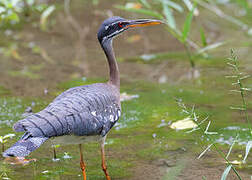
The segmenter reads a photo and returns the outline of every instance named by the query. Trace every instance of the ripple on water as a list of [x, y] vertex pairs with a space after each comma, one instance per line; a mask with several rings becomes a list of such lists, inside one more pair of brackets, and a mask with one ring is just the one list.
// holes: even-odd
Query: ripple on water
[[[249, 129], [248, 128], [244, 128], [239, 126], [227, 126], [229, 127], [222, 128], [218, 136], [216, 136], [215, 142], [219, 143], [220, 144], [224, 144], [231, 145], [234, 141], [239, 145], [246, 145], [250, 139], [251, 138], [249, 133]], [[237, 135], [237, 139], [236, 137]]]
[[138, 121], [141, 114], [141, 112], [134, 110], [130, 110], [127, 112], [122, 114], [122, 116], [119, 121], [120, 122], [118, 122], [114, 125], [116, 130], [120, 130], [120, 129], [128, 127], [131, 122], [132, 124], [132, 122], [136, 124], [137, 120]]

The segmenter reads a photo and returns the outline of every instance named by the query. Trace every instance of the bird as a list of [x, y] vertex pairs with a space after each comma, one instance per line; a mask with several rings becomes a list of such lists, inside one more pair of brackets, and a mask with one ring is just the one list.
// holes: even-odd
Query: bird
[[118, 16], [114, 16], [104, 20], [99, 29], [97, 35], [98, 40], [106, 56], [109, 67], [109, 80], [105, 83], [98, 83], [70, 88], [59, 95], [44, 109], [25, 118], [17, 122], [13, 125], [13, 129], [17, 132], [24, 132], [23, 136], [13, 145], [2, 154], [6, 158], [23, 158], [27, 156], [42, 145], [46, 141], [49, 139], [56, 144], [75, 144], [79, 145], [80, 155], [80, 165], [83, 177], [84, 180], [86, 180], [86, 165], [84, 161], [82, 150], [82, 144], [86, 142], [95, 140], [100, 142], [102, 165], [103, 170], [107, 180], [111, 180], [107, 168], [105, 158], [105, 152], [104, 148], [107, 135], [110, 130], [119, 119], [121, 115], [120, 92], [120, 76], [118, 66], [113, 49], [112, 41], [114, 37], [131, 28], [145, 26], [162, 24], [162, 21], [153, 19], [145, 19], [129, 20]]

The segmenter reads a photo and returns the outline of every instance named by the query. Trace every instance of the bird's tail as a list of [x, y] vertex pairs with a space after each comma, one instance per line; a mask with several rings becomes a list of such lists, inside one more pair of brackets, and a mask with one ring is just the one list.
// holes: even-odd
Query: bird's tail
[[4, 152], [3, 155], [5, 157], [24, 157], [28, 155], [33, 151], [42, 145], [48, 138], [49, 137], [33, 137], [25, 133], [24, 136], [11, 147]]

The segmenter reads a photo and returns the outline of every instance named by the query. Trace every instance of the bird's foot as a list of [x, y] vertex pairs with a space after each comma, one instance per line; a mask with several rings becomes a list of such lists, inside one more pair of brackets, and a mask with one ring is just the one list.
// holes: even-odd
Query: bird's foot
[[37, 160], [35, 159], [26, 159], [23, 157], [6, 157], [4, 161], [10, 164], [17, 165], [25, 165], [31, 163], [29, 162], [34, 162]]

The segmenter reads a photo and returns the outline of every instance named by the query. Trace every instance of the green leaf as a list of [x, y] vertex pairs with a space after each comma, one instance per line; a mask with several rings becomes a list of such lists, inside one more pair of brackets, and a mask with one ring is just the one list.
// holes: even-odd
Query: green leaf
[[183, 0], [183, 1], [189, 10], [190, 11], [194, 10], [193, 9], [193, 5], [190, 0]]
[[206, 37], [205, 36], [204, 30], [201, 26], [200, 30], [200, 34], [203, 47], [206, 47], [207, 45]]
[[159, 19], [163, 19], [163, 16], [157, 12], [145, 9], [141, 9], [127, 8], [123, 6], [119, 5], [117, 5], [113, 7], [130, 12], [132, 12], [146, 15], [158, 18]]
[[11, 138], [15, 136], [15, 134], [8, 134], [4, 136], [3, 139]]
[[247, 145], [246, 146], [246, 150], [245, 155], [243, 161], [244, 164], [246, 160], [251, 148], [252, 148], [252, 141], [248, 141]]
[[141, 3], [142, 4], [147, 8], [151, 8], [150, 4], [146, 1], [148, 0], [139, 0]]
[[56, 149], [60, 147], [60, 145], [58, 144], [56, 145], [52, 145], [52, 147], [54, 147]]
[[227, 166], [227, 167], [224, 171], [222, 175], [221, 180], [226, 180], [227, 176], [229, 173], [232, 167], [232, 165], [231, 165]]
[[193, 8], [192, 9], [187, 16], [184, 24], [182, 35], [182, 42], [185, 42], [188, 36], [190, 30], [191, 24], [193, 17], [193, 13], [197, 4], [196, 3], [195, 1]]
[[14, 12], [11, 13], [11, 14], [6, 17], [6, 19], [11, 21], [18, 22], [19, 22], [20, 19], [19, 18], [18, 14]]
[[201, 54], [205, 52], [206, 51], [217, 48], [218, 47], [225, 44], [225, 42], [219, 42], [212, 44], [198, 50], [197, 53], [197, 54]]
[[162, 3], [163, 5], [163, 12], [166, 18], [166, 20], [168, 24], [172, 29], [176, 29], [176, 24], [172, 11], [166, 3]]
[[6, 7], [9, 9], [12, 9], [13, 8], [13, 4], [11, 2], [7, 2], [9, 3], [6, 3]]
[[168, 0], [162, 0], [162, 2], [166, 4], [170, 7], [180, 12], [183, 12], [183, 8], [178, 4], [172, 1]]
[[52, 13], [55, 9], [55, 7], [56, 6], [52, 5], [50, 6], [46, 9], [44, 10], [40, 17], [40, 26], [43, 31], [46, 31], [47, 29], [47, 20], [48, 18]]

